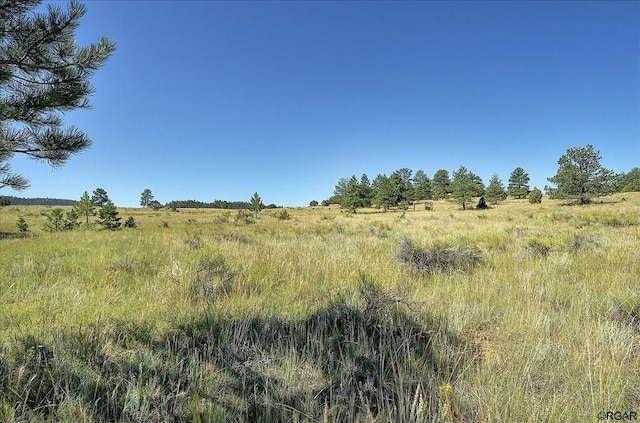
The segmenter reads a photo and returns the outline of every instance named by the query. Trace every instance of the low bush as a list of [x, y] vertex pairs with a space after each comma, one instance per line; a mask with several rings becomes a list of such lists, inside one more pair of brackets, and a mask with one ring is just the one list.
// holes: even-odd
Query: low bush
[[425, 275], [438, 271], [465, 271], [470, 269], [482, 260], [482, 253], [479, 249], [473, 248], [458, 248], [460, 247], [446, 248], [436, 247], [430, 250], [421, 249], [414, 246], [408, 238], [404, 238], [401, 242], [396, 257], [400, 264], [407, 266], [415, 273]]

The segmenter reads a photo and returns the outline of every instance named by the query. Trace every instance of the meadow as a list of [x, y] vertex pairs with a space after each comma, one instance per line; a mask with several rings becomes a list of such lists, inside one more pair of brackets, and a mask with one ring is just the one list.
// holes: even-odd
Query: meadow
[[[9, 206], [0, 208], [0, 422], [259, 422], [575, 422], [598, 421], [598, 412], [640, 412], [640, 193], [625, 193], [603, 198], [588, 206], [572, 206], [545, 198], [541, 204], [509, 199], [487, 210], [460, 210], [460, 205], [435, 200], [433, 210], [379, 212], [374, 209], [348, 213], [334, 207], [265, 210], [251, 223], [233, 211], [206, 209], [152, 210], [118, 208], [122, 219], [133, 216], [139, 228], [110, 231], [99, 229], [47, 232], [43, 230], [45, 206]], [[470, 267], [436, 268], [426, 274], [400, 258], [402, 245], [418, 252], [473, 249], [480, 259]], [[22, 215], [32, 233], [21, 238], [15, 223]]]

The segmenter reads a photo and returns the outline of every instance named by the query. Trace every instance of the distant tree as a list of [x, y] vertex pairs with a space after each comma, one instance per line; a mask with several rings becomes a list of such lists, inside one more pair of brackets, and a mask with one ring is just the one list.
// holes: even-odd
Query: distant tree
[[374, 201], [377, 206], [383, 208], [386, 212], [389, 208], [389, 206], [397, 204], [398, 203], [394, 203], [395, 199], [393, 194], [391, 190], [390, 182], [390, 178], [383, 174], [379, 174], [374, 181], [373, 185], [377, 187]]
[[154, 194], [153, 196], [151, 189], [145, 189], [142, 193], [140, 203], [141, 207], [148, 207], [150, 203], [154, 198]]
[[57, 231], [61, 231], [64, 227], [64, 210], [61, 208], [53, 208], [47, 213], [42, 214], [47, 218], [44, 225], [44, 229], [50, 232]]
[[466, 167], [461, 166], [457, 171], [453, 172], [453, 179], [451, 183], [452, 192], [452, 196], [461, 203], [463, 210], [466, 210], [466, 204], [474, 197], [482, 196], [484, 192], [484, 186], [480, 178], [471, 172]]
[[146, 206], [156, 211], [162, 208], [162, 204], [159, 201], [155, 200], [151, 200]]
[[640, 168], [634, 167], [627, 173], [622, 173], [616, 176], [616, 190], [620, 192], [640, 192]]
[[94, 204], [87, 191], [85, 191], [78, 202], [76, 202], [74, 208], [79, 216], [84, 216], [87, 226], [89, 223], [89, 217], [95, 215], [94, 208]]
[[327, 199], [323, 200], [322, 200], [321, 204], [324, 208], [325, 207], [330, 205], [330, 201]]
[[494, 173], [491, 178], [488, 186], [485, 193], [486, 201], [487, 199], [490, 203], [497, 204], [498, 202], [507, 198], [507, 194], [504, 187], [502, 182], [498, 175]]
[[110, 199], [101, 207], [99, 214], [100, 219], [98, 223], [108, 230], [115, 230], [120, 229], [121, 224], [120, 220], [122, 219], [117, 215], [119, 214], [116, 207]]
[[318, 201], [314, 200], [310, 201], [309, 205], [310, 207], [314, 207], [319, 205]]
[[362, 173], [358, 187], [358, 203], [359, 207], [370, 207], [373, 199], [371, 183], [367, 175]]
[[398, 197], [398, 203], [405, 201], [413, 201], [414, 197], [414, 190], [412, 176], [412, 170], [408, 168], [402, 168], [393, 173], [397, 173], [400, 178], [402, 182], [400, 186]]
[[476, 206], [477, 209], [487, 209], [488, 207], [484, 196], [479, 197], [479, 201]]
[[356, 208], [360, 206], [360, 200], [359, 196], [360, 192], [360, 187], [355, 175], [353, 175], [350, 180], [349, 180], [342, 196], [341, 206], [346, 209], [355, 212]]
[[381, 184], [388, 179], [386, 175], [380, 174], [378, 174], [374, 179], [371, 184], [371, 189], [372, 203], [376, 205], [379, 209], [380, 206], [377, 201], [378, 194], [379, 190]]
[[110, 201], [106, 191], [102, 188], [97, 188], [97, 189], [93, 191], [92, 201], [93, 205], [97, 207], [101, 207], [105, 205], [108, 201]]
[[22, 216], [20, 216], [16, 224], [17, 227], [21, 236], [25, 236], [28, 232], [29, 230], [29, 226], [25, 220]]
[[425, 200], [431, 198], [431, 182], [429, 178], [423, 170], [417, 170], [414, 176], [413, 181], [414, 192], [413, 201], [420, 201]]
[[544, 187], [548, 194], [553, 198], [575, 199], [580, 204], [587, 204], [591, 202], [592, 198], [609, 194], [613, 191], [613, 172], [603, 167], [600, 163], [601, 157], [599, 151], [595, 151], [591, 144], [584, 147], [577, 147], [568, 149], [566, 154], [562, 155], [558, 161], [559, 168], [555, 176], [546, 179], [557, 187]]
[[335, 186], [334, 189], [334, 194], [331, 198], [330, 201], [333, 203], [342, 204], [342, 197], [344, 196], [349, 180], [350, 179], [345, 178], [341, 178]]
[[443, 199], [447, 197], [452, 191], [451, 186], [451, 182], [448, 171], [444, 169], [440, 169], [435, 173], [431, 183], [432, 187], [433, 198], [438, 199]]
[[390, 176], [388, 180], [388, 200], [389, 206], [397, 206], [404, 198], [404, 182], [401, 176], [398, 171], [394, 171]]
[[257, 219], [259, 214], [262, 209], [264, 209], [264, 205], [262, 202], [261, 198], [256, 191], [251, 198], [249, 204], [249, 210], [253, 213], [255, 218]]
[[10, 198], [3, 196], [1, 197], [0, 198], [0, 207], [7, 206], [11, 204]]
[[542, 201], [543, 194], [541, 190], [540, 191], [537, 187], [533, 187], [535, 188], [529, 193], [528, 197], [528, 201], [533, 204], [537, 203], [541, 203]]
[[[7, 196], [5, 205], [33, 205], [56, 206], [71, 206], [75, 205], [76, 201], [72, 200], [65, 199], [51, 198], [23, 198], [11, 196]], [[0, 205], [2, 202], [0, 199]]]
[[529, 181], [530, 179], [528, 173], [525, 172], [523, 168], [517, 167], [510, 175], [508, 188], [507, 189], [507, 194], [515, 197], [519, 199], [529, 194]]
[[67, 11], [52, 3], [47, 9], [39, 8], [40, 0], [5, 0], [0, 3], [0, 120], [0, 187], [8, 187], [17, 190], [29, 188], [29, 181], [20, 175], [12, 174], [9, 162], [16, 153], [38, 160], [43, 160], [55, 167], [62, 166], [70, 156], [87, 148], [90, 144], [89, 137], [74, 127], [63, 128], [63, 114], [72, 110], [91, 107], [87, 98], [93, 91], [90, 81], [91, 76], [103, 65], [115, 49], [115, 44], [103, 37], [97, 43], [82, 47], [77, 46], [75, 36], [81, 18], [86, 12], [85, 7], [76, 1], [70, 2]]

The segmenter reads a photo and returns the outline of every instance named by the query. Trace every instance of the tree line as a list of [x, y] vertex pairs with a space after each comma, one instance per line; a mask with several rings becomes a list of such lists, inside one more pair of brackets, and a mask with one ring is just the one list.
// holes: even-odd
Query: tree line
[[43, 198], [39, 197], [31, 198], [24, 198], [12, 196], [5, 196], [0, 198], [0, 205], [33, 205], [56, 206], [73, 206], [76, 202], [75, 200], [52, 198]]
[[[207, 208], [222, 209], [237, 210], [250, 209], [251, 205], [251, 202], [240, 201], [215, 200], [211, 202], [205, 202], [194, 200], [174, 200], [165, 204], [164, 207], [172, 209], [179, 208]], [[277, 208], [278, 206], [274, 204], [269, 204], [264, 206], [264, 208]]]
[[[408, 168], [400, 168], [389, 175], [379, 174], [371, 181], [365, 173], [358, 179], [355, 174], [350, 178], [341, 178], [335, 186], [333, 196], [323, 201], [321, 205], [339, 204], [346, 209], [354, 211], [358, 208], [373, 207], [387, 210], [391, 207], [406, 209], [413, 203], [428, 200], [448, 199], [458, 202], [463, 209], [467, 209], [470, 202], [480, 197], [479, 208], [486, 207], [486, 202], [496, 204], [510, 196], [517, 198], [527, 198], [532, 202], [541, 202], [543, 192], [535, 186], [532, 190], [529, 185], [530, 175], [521, 167], [516, 167], [510, 174], [506, 187], [498, 174], [494, 173], [486, 186], [480, 177], [464, 166], [461, 166], [450, 174], [446, 169], [438, 169], [431, 178], [422, 170], [413, 171]], [[636, 167], [627, 172], [617, 174], [600, 165], [601, 155], [590, 145], [583, 147], [570, 148], [558, 161], [559, 168], [557, 174], [546, 179], [553, 185], [543, 187], [550, 198], [572, 199], [581, 204], [588, 204], [592, 198], [617, 192], [640, 191], [640, 168]], [[309, 205], [318, 205], [313, 200]]]

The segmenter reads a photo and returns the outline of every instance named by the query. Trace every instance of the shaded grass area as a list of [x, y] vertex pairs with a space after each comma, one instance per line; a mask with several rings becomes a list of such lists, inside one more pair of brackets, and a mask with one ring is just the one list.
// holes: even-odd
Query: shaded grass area
[[[339, 294], [326, 306], [302, 320], [287, 320], [274, 316], [225, 317], [210, 310], [161, 334], [152, 327], [124, 322], [100, 322], [67, 330], [50, 343], [41, 343], [32, 336], [17, 340], [0, 361], [0, 420], [9, 422], [34, 420], [104, 422], [127, 421], [438, 421], [445, 406], [440, 387], [456, 379], [476, 355], [474, 348], [443, 329], [438, 318], [418, 319], [407, 304], [363, 278], [355, 295]], [[479, 417], [477, 407], [467, 398], [452, 396], [447, 392], [446, 411], [458, 421], [476, 421]]]

